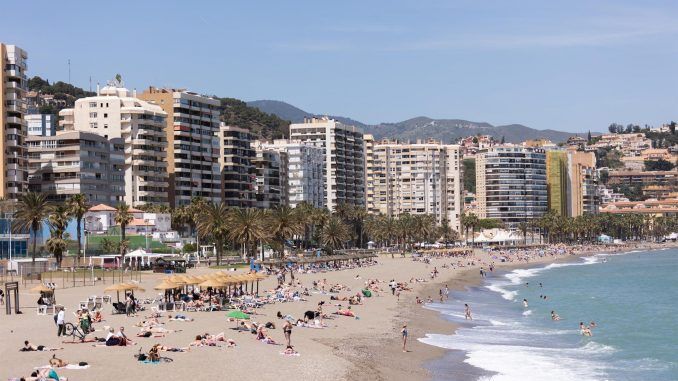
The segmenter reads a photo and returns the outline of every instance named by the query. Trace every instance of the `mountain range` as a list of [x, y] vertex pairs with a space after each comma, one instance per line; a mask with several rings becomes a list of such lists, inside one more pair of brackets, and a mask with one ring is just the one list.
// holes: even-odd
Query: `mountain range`
[[[382, 123], [375, 125], [367, 124], [344, 116], [326, 115], [345, 124], [353, 125], [362, 129], [366, 133], [373, 134], [376, 140], [384, 138], [414, 141], [421, 139], [433, 138], [448, 143], [456, 142], [459, 138], [481, 134], [493, 136], [497, 141], [504, 138], [506, 142], [518, 143], [530, 139], [544, 138], [556, 142], [563, 142], [577, 133], [564, 132], [549, 129], [540, 130], [517, 124], [501, 125], [495, 126], [485, 122], [476, 122], [459, 119], [435, 119], [423, 116], [417, 117], [394, 123]], [[303, 122], [305, 117], [325, 115], [311, 113], [284, 102], [273, 100], [257, 100], [246, 102], [248, 106], [256, 108], [263, 112], [275, 115], [282, 119], [291, 121], [293, 123]]]

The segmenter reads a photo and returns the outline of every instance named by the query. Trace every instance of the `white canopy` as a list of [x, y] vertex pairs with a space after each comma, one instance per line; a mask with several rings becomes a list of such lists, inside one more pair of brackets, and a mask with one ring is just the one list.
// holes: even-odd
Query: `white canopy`
[[510, 231], [503, 229], [488, 229], [480, 232], [475, 238], [475, 243], [495, 243], [514, 242], [522, 240], [522, 238], [519, 233]]

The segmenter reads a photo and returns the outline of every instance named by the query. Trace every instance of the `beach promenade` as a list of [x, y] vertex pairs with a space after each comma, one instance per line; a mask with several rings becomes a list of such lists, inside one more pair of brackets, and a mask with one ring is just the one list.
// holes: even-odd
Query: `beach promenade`
[[[57, 369], [58, 374], [71, 380], [150, 379], [174, 380], [230, 378], [265, 380], [291, 379], [340, 380], [344, 379], [397, 380], [427, 379], [429, 375], [423, 364], [443, 354], [443, 350], [416, 341], [427, 333], [452, 333], [455, 326], [414, 301], [416, 297], [437, 299], [439, 291], [446, 283], [452, 291], [479, 282], [479, 267], [494, 264], [495, 270], [507, 267], [526, 266], [528, 256], [530, 264], [569, 259], [575, 256], [566, 252], [555, 255], [521, 255], [522, 261], [500, 263], [497, 254], [478, 251], [466, 258], [433, 257], [427, 262], [406, 257], [379, 256], [377, 265], [334, 271], [294, 275], [301, 283], [297, 290], [309, 289], [310, 295], [303, 301], [268, 304], [256, 309], [250, 320], [263, 324], [271, 321], [277, 327], [266, 331], [279, 345], [265, 344], [250, 333], [233, 330], [237, 322], [227, 320], [225, 312], [182, 312], [194, 321], [168, 321], [166, 312], [160, 320], [166, 330], [177, 331], [147, 338], [135, 337], [140, 328], [134, 326], [151, 313], [150, 307], [133, 317], [111, 314], [110, 304], [102, 309], [104, 321], [94, 325], [96, 331], [88, 336], [106, 337], [105, 327], [112, 327], [117, 332], [121, 326], [136, 345], [109, 347], [88, 343], [64, 343], [72, 339], [57, 338], [57, 330], [52, 315], [37, 315], [35, 302], [39, 296], [21, 289], [21, 315], [0, 315], [0, 379], [29, 376], [35, 367], [46, 366], [53, 355], [70, 363], [87, 362], [88, 369]], [[134, 357], [139, 351], [146, 352], [155, 344], [185, 348], [199, 335], [207, 333], [215, 335], [222, 332], [227, 339], [233, 339], [237, 345], [231, 348], [221, 341], [215, 346], [190, 347], [187, 352], [163, 352], [172, 362], [156, 364], [138, 362]], [[305, 311], [315, 310], [320, 301], [324, 301], [323, 312], [331, 317], [323, 320], [327, 328], [293, 327], [291, 341], [299, 356], [284, 355], [283, 320], [276, 317], [277, 312], [302, 319]], [[80, 287], [56, 290], [57, 303], [66, 306], [66, 321], [74, 322], [79, 302], [91, 295], [103, 295], [106, 284], [93, 287]], [[368, 280], [379, 280], [376, 286], [382, 290], [374, 292], [372, 297], [363, 299], [363, 304], [350, 306], [358, 318], [330, 314], [348, 306], [348, 302], [331, 300], [329, 296], [348, 297], [359, 292]], [[146, 290], [135, 295], [139, 298], [155, 298], [162, 292], [152, 289], [167, 275], [149, 274], [143, 276], [141, 285]], [[313, 291], [313, 282], [324, 280], [327, 287], [338, 284], [351, 289], [332, 294]], [[25, 340], [52, 348], [64, 348], [53, 352], [19, 352]], [[402, 291], [399, 298], [391, 294], [388, 283], [392, 278], [397, 282], [406, 282], [411, 291]], [[407, 322], [409, 330], [408, 353], [402, 352], [400, 329]], [[276, 276], [271, 276], [260, 283], [260, 294], [277, 286]], [[191, 269], [189, 275], [207, 274], [216, 270]], [[576, 255], [599, 252], [600, 248], [577, 250]], [[431, 273], [435, 267], [440, 274], [432, 280]]]

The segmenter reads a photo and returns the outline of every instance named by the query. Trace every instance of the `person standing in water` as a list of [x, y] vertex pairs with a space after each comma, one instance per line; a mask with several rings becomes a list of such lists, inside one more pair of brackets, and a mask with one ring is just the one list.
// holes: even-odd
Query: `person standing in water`
[[523, 300], [523, 304], [524, 308], [528, 308], [528, 303], [527, 299], [524, 298]]
[[407, 342], [408, 334], [407, 324], [404, 324], [401, 329], [402, 341], [403, 342], [402, 347], [403, 352], [407, 352], [406, 347]]
[[468, 320], [473, 320], [472, 318], [471, 309], [469, 305], [468, 304], [464, 304], [465, 308], [465, 319]]

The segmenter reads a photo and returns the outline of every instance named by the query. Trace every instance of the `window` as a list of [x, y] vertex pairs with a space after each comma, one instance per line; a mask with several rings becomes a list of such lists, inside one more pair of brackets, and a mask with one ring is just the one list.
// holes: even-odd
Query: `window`
[[97, 113], [95, 112], [90, 112], [89, 115], [90, 118], [95, 118], [97, 117]]
[[108, 114], [106, 113], [104, 113], [104, 118], [107, 118], [108, 116]]
[[98, 123], [94, 122], [91, 122], [90, 124], [90, 128], [93, 128], [94, 129], [98, 128]]
[[104, 127], [102, 128], [106, 128], [104, 129], [108, 128], [108, 124], [104, 124]]
[[95, 102], [89, 102], [89, 107], [94, 108], [96, 108], [97, 103]]

